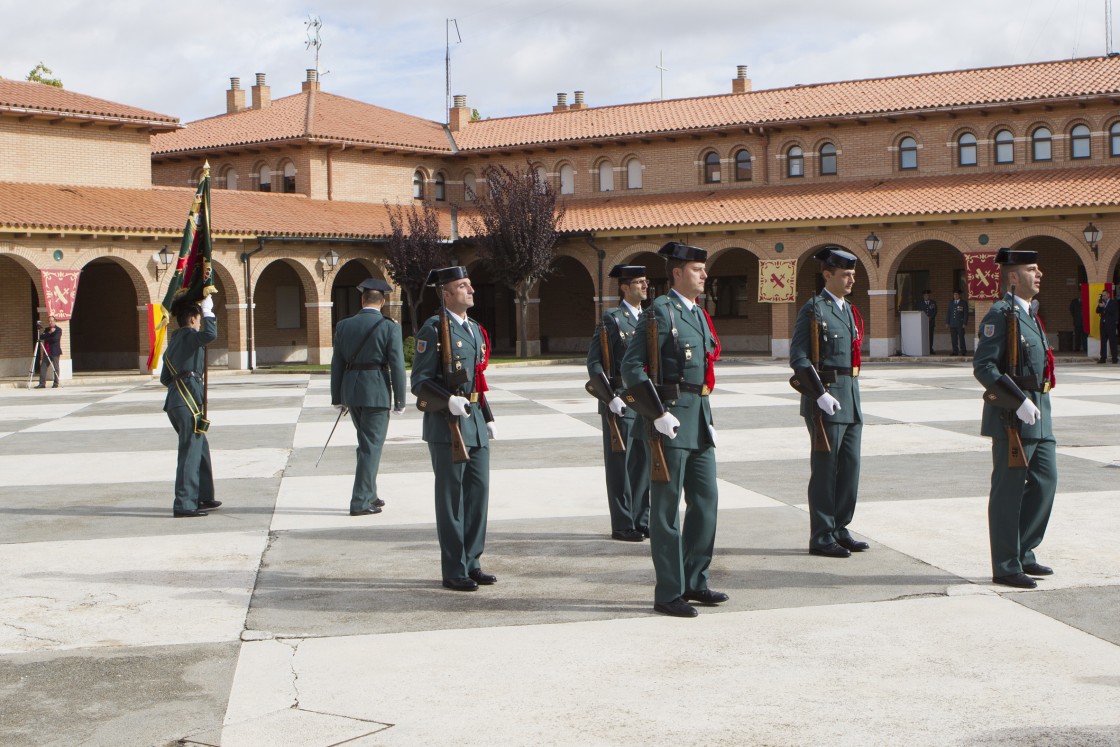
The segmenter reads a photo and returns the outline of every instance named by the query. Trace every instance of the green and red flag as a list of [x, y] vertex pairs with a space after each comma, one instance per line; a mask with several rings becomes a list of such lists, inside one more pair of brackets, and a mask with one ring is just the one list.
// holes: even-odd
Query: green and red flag
[[150, 346], [149, 370], [153, 370], [161, 355], [165, 337], [163, 333], [169, 317], [181, 303], [199, 303], [204, 298], [217, 292], [213, 282], [211, 226], [210, 165], [206, 162], [184, 230], [176, 264], [160, 308], [150, 304], [148, 318]]

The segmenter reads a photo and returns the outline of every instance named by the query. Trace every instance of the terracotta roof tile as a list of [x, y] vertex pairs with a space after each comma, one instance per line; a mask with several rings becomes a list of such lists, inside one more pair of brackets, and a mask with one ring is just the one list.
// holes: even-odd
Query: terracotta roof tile
[[911, 216], [934, 216], [1091, 207], [1120, 207], [1120, 166], [1042, 171], [1038, 170], [950, 176], [788, 186], [778, 186], [660, 195], [631, 195], [569, 200], [561, 228], [567, 232], [649, 229], [694, 225], [761, 224]]
[[32, 113], [56, 113], [95, 119], [123, 120], [152, 125], [179, 126], [178, 118], [112, 102], [40, 83], [0, 78], [0, 111], [9, 110]]
[[1070, 60], [809, 85], [725, 95], [632, 104], [486, 120], [471, 123], [454, 137], [462, 151], [530, 144], [798, 121], [1001, 104], [1020, 101], [1060, 99], [1120, 92], [1120, 57], [1096, 57]]
[[274, 100], [265, 109], [250, 109], [233, 114], [225, 114], [189, 123], [183, 130], [152, 137], [153, 153], [162, 154], [294, 139], [310, 138], [450, 153], [451, 145], [442, 124], [328, 93], [307, 91]]
[[[155, 233], [175, 235], [181, 233], [195, 190], [180, 188], [156, 188], [140, 190], [16, 183], [0, 183], [0, 228], [7, 230], [114, 233]], [[311, 200], [301, 195], [280, 195], [246, 191], [212, 190], [213, 228], [216, 236], [239, 237], [262, 235], [279, 235], [354, 238], [385, 237], [390, 231], [386, 208], [381, 204]], [[444, 212], [443, 229], [450, 233], [450, 216]]]

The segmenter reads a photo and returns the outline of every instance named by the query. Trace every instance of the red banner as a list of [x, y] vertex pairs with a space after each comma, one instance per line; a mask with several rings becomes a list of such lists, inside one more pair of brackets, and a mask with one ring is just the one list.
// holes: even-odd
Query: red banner
[[997, 300], [1001, 297], [1000, 286], [1001, 279], [999, 267], [995, 261], [996, 253], [965, 253], [968, 300]]
[[58, 321], [65, 321], [71, 319], [79, 278], [80, 270], [41, 270], [42, 283], [45, 302], [49, 315], [53, 317]]

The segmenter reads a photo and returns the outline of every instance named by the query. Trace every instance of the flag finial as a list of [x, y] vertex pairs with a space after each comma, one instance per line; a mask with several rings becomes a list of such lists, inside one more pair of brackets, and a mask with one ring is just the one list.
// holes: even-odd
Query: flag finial
[[202, 176], [205, 177], [209, 176], [210, 169], [210, 165], [207, 159], [204, 163]]

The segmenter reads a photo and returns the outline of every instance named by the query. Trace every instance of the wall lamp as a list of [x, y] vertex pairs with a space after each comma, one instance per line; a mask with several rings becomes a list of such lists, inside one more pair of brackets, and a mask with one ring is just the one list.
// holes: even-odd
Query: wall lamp
[[161, 273], [166, 272], [170, 267], [174, 259], [174, 254], [170, 251], [168, 246], [164, 245], [159, 252], [153, 254], [153, 259], [155, 263], [156, 280], [159, 280]]
[[1095, 259], [1099, 259], [1099, 243], [1103, 235], [1100, 229], [1091, 222], [1083, 229], [1083, 235], [1092, 252]]
[[324, 277], [335, 269], [340, 259], [339, 254], [333, 250], [329, 250], [319, 258], [320, 263], [322, 264]]
[[881, 240], [872, 232], [865, 238], [865, 245], [869, 254], [874, 260], [877, 267], [879, 266], [880, 262], [878, 251], [882, 244]]

